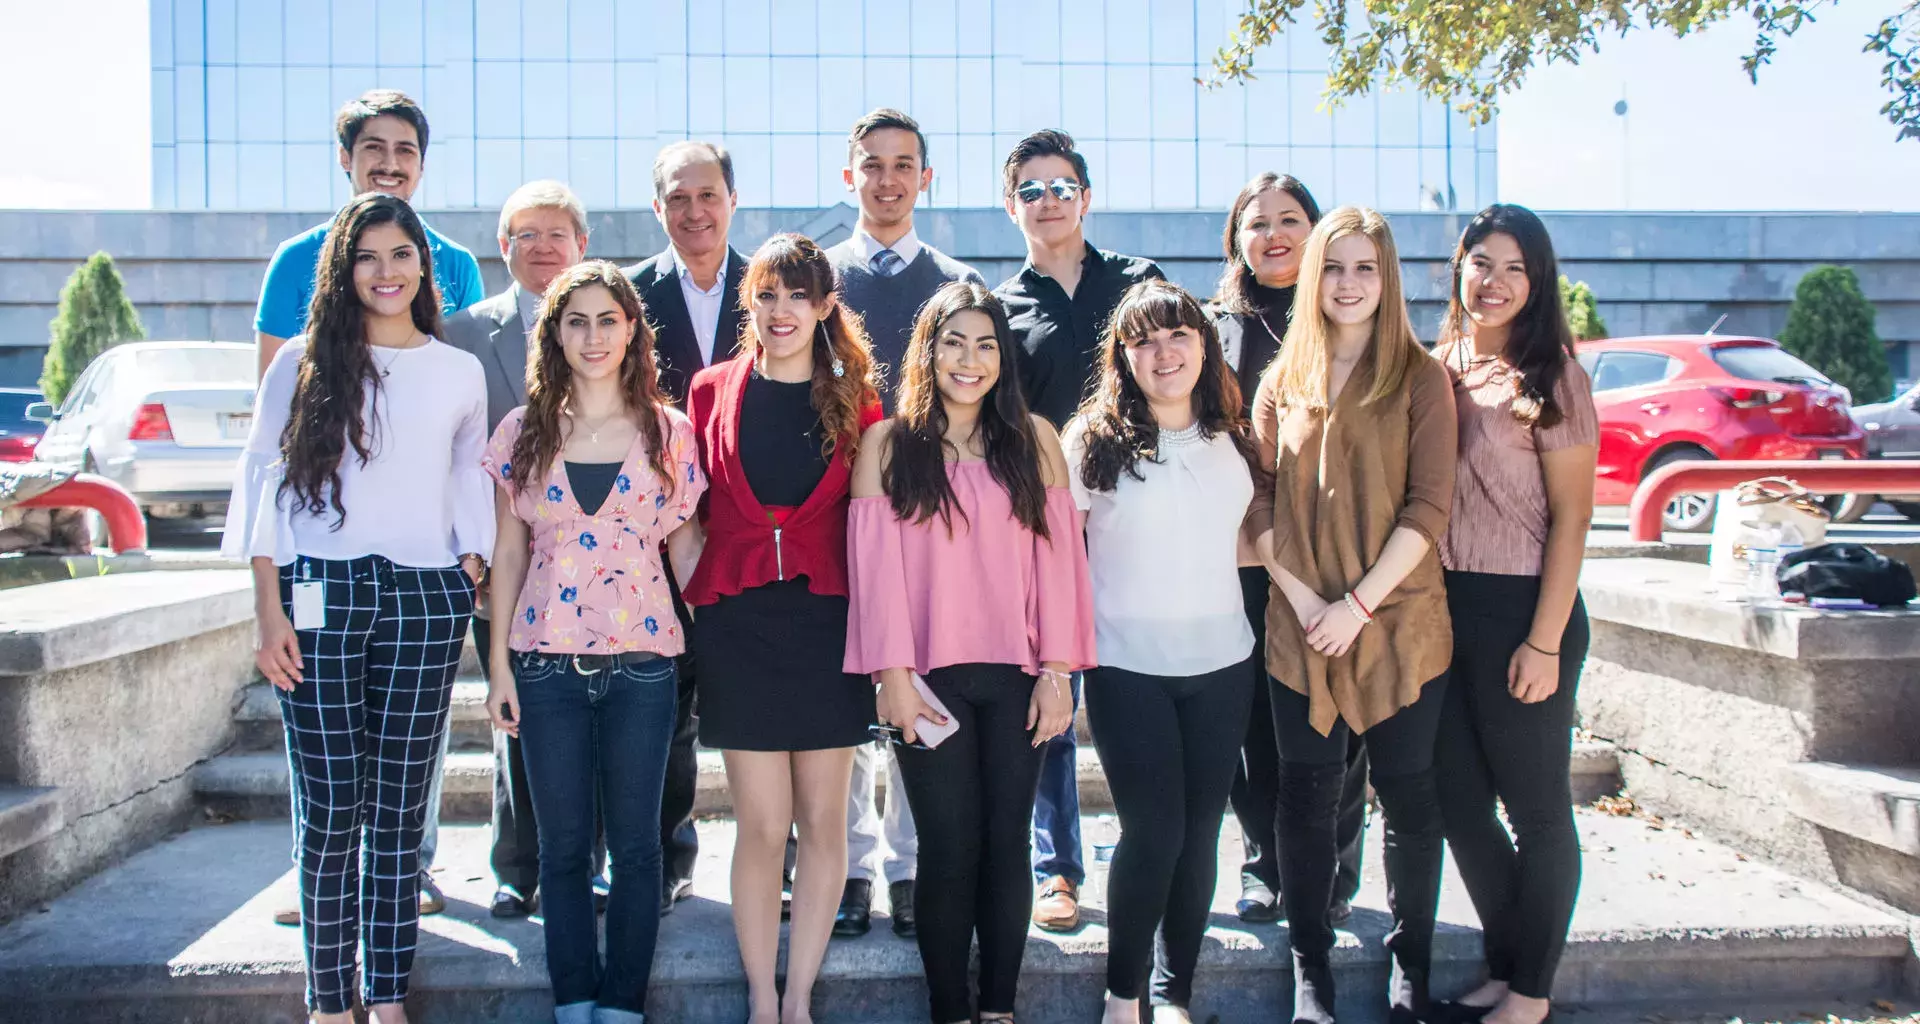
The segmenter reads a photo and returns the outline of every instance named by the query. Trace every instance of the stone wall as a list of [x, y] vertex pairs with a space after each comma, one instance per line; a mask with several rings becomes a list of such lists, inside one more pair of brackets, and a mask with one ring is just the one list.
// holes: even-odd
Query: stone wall
[[1920, 762], [1920, 616], [1907, 612], [1822, 613], [1781, 607], [1759, 607], [1721, 596], [1708, 586], [1706, 566], [1652, 559], [1589, 561], [1581, 585], [1592, 619], [1592, 644], [1578, 694], [1581, 726], [1617, 746], [1625, 789], [1642, 808], [1668, 815], [1810, 878], [1846, 884], [1920, 913], [1920, 849], [1900, 840]]
[[[1545, 215], [1567, 274], [1591, 283], [1614, 335], [1702, 331], [1726, 313], [1722, 333], [1778, 334], [1799, 277], [1812, 265], [1833, 261], [1853, 266], [1879, 311], [1878, 332], [1890, 344], [1896, 378], [1910, 376], [1908, 349], [1920, 345], [1920, 214], [1565, 213]], [[278, 242], [326, 218], [322, 213], [0, 211], [0, 386], [30, 383], [35, 377], [60, 287], [73, 268], [98, 249], [114, 255], [152, 339], [251, 340], [252, 313], [265, 264]], [[1209, 295], [1220, 272], [1221, 212], [1098, 212], [1089, 221], [1089, 236], [1098, 246], [1158, 258], [1174, 280]], [[1437, 329], [1449, 281], [1445, 262], [1468, 213], [1400, 213], [1392, 215], [1418, 329], [1429, 339]], [[925, 240], [974, 265], [994, 284], [1017, 270], [1024, 253], [1018, 233], [1000, 209], [934, 209], [920, 212], [916, 226]], [[749, 209], [737, 214], [733, 240], [746, 251], [775, 231], [798, 230], [830, 245], [850, 232], [855, 211], [844, 204], [826, 209]], [[590, 253], [628, 264], [664, 249], [665, 237], [649, 210], [619, 210], [593, 214]], [[505, 287], [495, 236], [498, 216], [489, 210], [433, 211], [429, 221], [479, 255], [490, 292]]]
[[0, 596], [0, 783], [56, 789], [64, 811], [64, 825], [50, 836], [0, 860], [0, 921], [188, 824], [197, 810], [189, 778], [192, 768], [223, 751], [232, 739], [233, 709], [254, 675], [251, 582], [246, 571], [222, 570], [192, 573], [131, 573], [18, 588]]

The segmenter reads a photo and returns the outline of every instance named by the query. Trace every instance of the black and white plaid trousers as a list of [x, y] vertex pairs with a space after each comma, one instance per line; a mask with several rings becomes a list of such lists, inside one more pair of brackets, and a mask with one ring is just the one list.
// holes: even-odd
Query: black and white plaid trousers
[[307, 1005], [317, 1013], [341, 1013], [351, 1008], [356, 944], [363, 953], [361, 998], [366, 1006], [404, 1001], [418, 933], [418, 856], [430, 776], [448, 719], [450, 696], [474, 599], [473, 585], [459, 568], [403, 568], [380, 556], [328, 561], [302, 556], [280, 570], [282, 601], [291, 619], [293, 586], [307, 580], [324, 584], [326, 615], [323, 627], [296, 630], [304, 664], [302, 681], [291, 692], [279, 692], [291, 771], [296, 862], [299, 870], [307, 970]]

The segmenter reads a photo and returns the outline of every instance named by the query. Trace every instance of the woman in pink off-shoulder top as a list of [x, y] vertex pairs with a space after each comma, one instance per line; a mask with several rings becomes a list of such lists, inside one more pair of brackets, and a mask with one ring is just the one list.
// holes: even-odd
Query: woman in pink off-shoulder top
[[[1032, 896], [1029, 825], [1044, 741], [1072, 726], [1068, 674], [1095, 662], [1088, 566], [1064, 456], [1051, 424], [1028, 412], [1017, 383], [1018, 348], [998, 299], [979, 285], [956, 281], [937, 292], [920, 313], [904, 362], [899, 413], [867, 431], [854, 472], [849, 529], [850, 616], [845, 668], [874, 675], [881, 685], [880, 715], [900, 730], [898, 754], [906, 792], [922, 841], [914, 898], [934, 1024], [972, 1020], [968, 956], [976, 933], [981, 947], [977, 1007], [982, 1022], [1011, 1019]], [[958, 728], [931, 750], [919, 743], [922, 718]], [[916, 672], [949, 714], [936, 711], [915, 689]]]

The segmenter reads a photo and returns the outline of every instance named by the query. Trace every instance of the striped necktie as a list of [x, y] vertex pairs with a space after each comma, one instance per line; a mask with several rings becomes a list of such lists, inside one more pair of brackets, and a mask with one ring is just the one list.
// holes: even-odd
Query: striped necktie
[[882, 277], [891, 277], [903, 270], [906, 264], [902, 257], [892, 249], [888, 248], [875, 253], [870, 259], [870, 268], [875, 275]]

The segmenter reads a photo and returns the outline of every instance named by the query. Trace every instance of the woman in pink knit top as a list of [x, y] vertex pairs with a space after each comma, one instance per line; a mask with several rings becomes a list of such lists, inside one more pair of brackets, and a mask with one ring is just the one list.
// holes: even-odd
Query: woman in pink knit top
[[[1040, 744], [1072, 726], [1069, 674], [1095, 662], [1089, 572], [1063, 453], [1053, 427], [1026, 409], [1014, 363], [1019, 351], [999, 301], [977, 284], [956, 281], [937, 292], [919, 315], [904, 362], [899, 412], [868, 430], [855, 465], [849, 526], [850, 612], [845, 670], [873, 674], [881, 685], [880, 718], [897, 728], [901, 773], [922, 841], [914, 900], [934, 1024], [973, 1020], [968, 957], [976, 933], [981, 947], [977, 1007], [981, 1021], [1011, 1020], [1030, 907], [1030, 818], [1041, 762]], [[929, 701], [915, 684], [922, 675]]]

